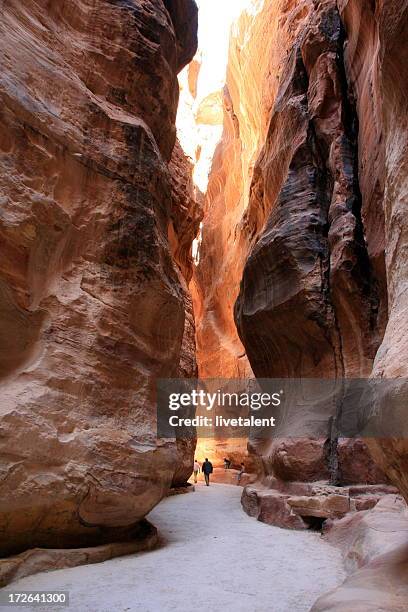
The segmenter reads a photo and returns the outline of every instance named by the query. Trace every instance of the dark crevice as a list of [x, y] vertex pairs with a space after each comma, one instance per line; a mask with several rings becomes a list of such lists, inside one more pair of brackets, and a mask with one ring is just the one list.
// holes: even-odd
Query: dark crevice
[[332, 348], [334, 357], [335, 377], [344, 377], [345, 373], [345, 366], [343, 356], [343, 350], [341, 330], [337, 317], [335, 308], [331, 296], [330, 257], [330, 248], [328, 237], [330, 226], [329, 213], [335, 182], [331, 169], [326, 161], [329, 159], [329, 151], [326, 144], [318, 135], [312, 118], [309, 123], [309, 128], [316, 166], [318, 174], [318, 189], [322, 203], [323, 230], [322, 234], [326, 242], [327, 251], [324, 255], [320, 253], [321, 265], [322, 289], [323, 298], [326, 308], [326, 316], [322, 319], [325, 321], [332, 320], [336, 341], [333, 340], [332, 330], [327, 327], [327, 323], [321, 326], [327, 341]]
[[311, 516], [301, 516], [302, 519], [305, 524], [310, 531], [322, 532], [323, 527], [326, 520], [327, 519], [323, 517]]
[[359, 172], [359, 152], [358, 148], [359, 130], [359, 122], [355, 97], [347, 78], [344, 55], [344, 48], [346, 40], [346, 32], [342, 21], [340, 21], [340, 29], [339, 51], [337, 59], [338, 71], [342, 90], [343, 103], [342, 108], [342, 121], [345, 133], [351, 145], [353, 153], [353, 198], [347, 203], [356, 220], [355, 242], [358, 247], [358, 266], [354, 273], [358, 275], [358, 281], [364, 297], [368, 302], [369, 310], [369, 331], [373, 332], [377, 328], [380, 302], [379, 284], [370, 261], [364, 231], [364, 226], [362, 218], [362, 194], [360, 189]]

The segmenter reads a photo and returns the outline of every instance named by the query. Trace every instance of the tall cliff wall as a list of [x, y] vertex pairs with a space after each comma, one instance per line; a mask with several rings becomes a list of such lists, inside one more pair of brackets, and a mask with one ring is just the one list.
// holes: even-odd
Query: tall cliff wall
[[[376, 245], [382, 246], [381, 240], [384, 235], [388, 306], [388, 320], [384, 338], [375, 358], [373, 376], [388, 378], [406, 378], [408, 374], [407, 345], [407, 257], [408, 235], [406, 216], [408, 197], [408, 125], [407, 110], [408, 88], [408, 69], [405, 58], [408, 52], [408, 2], [379, 0], [369, 3], [356, 0], [339, 0], [339, 7], [348, 33], [349, 41], [346, 58], [354, 89], [360, 106], [361, 138], [361, 178], [368, 183], [365, 214], [369, 233], [375, 235], [376, 219], [383, 215], [384, 225], [381, 233], [377, 231]], [[401, 437], [384, 440], [369, 440], [372, 455], [408, 500], [408, 453], [407, 430], [406, 426], [401, 429]], [[395, 392], [381, 397], [381, 406], [386, 420], [392, 420], [396, 415], [399, 423], [405, 423], [406, 401], [402, 405], [403, 417], [393, 412], [401, 409], [401, 402], [396, 401]], [[401, 380], [400, 392], [402, 397], [406, 397], [407, 385], [405, 380]], [[383, 198], [373, 197], [373, 186], [375, 196], [379, 193]]]
[[[277, 77], [286, 52], [297, 32], [306, 9], [293, 3], [285, 19], [282, 18], [282, 2], [250, 2], [250, 10], [243, 12], [232, 27], [225, 84], [223, 92], [223, 130], [221, 139], [215, 151], [204, 202], [204, 215], [198, 264], [194, 276], [194, 296], [196, 319], [197, 358], [201, 378], [252, 378], [254, 374], [234, 323], [234, 307], [245, 262], [250, 244], [243, 228], [243, 216], [248, 204], [254, 165], [264, 142], [270, 113], [279, 83]], [[238, 465], [244, 459], [247, 469], [253, 469], [253, 460], [246, 455], [247, 440], [216, 440], [198, 444], [219, 461], [228, 456]]]
[[175, 121], [178, 98], [177, 72], [193, 57], [196, 47], [197, 10], [193, 0], [85, 0], [70, 2], [11, 2], [1, 3], [0, 44], [1, 69], [0, 84], [0, 231], [2, 255], [0, 265], [0, 365], [1, 387], [0, 434], [0, 550], [4, 554], [39, 545], [64, 547], [88, 544], [115, 536], [116, 531], [136, 524], [163, 497], [188, 453], [190, 462], [193, 450], [155, 439], [155, 378], [195, 371], [191, 310], [185, 280], [191, 261], [187, 243], [196, 231], [196, 213], [185, 182], [173, 175], [183, 170], [180, 157], [169, 164], [175, 142]]
[[[369, 376], [384, 330], [386, 299], [381, 289], [385, 280], [377, 275], [383, 266], [372, 262], [367, 246], [362, 215], [362, 200], [358, 170], [358, 119], [353, 92], [349, 86], [344, 58], [345, 32], [335, 0], [309, 4], [310, 13], [302, 19], [302, 24], [279, 74], [279, 84], [264, 145], [255, 165], [248, 208], [245, 212], [243, 230], [251, 246], [245, 265], [235, 315], [237, 326], [255, 374], [261, 377], [359, 378]], [[349, 473], [350, 463], [346, 457], [351, 453], [361, 452], [361, 444], [346, 443], [339, 447], [336, 439], [327, 445], [324, 440], [286, 441], [278, 440], [261, 449], [262, 455], [268, 458], [266, 468], [285, 478], [306, 480], [322, 478], [329, 473], [334, 482], [366, 481], [379, 476], [370, 468], [365, 474]]]
[[299, 22], [306, 9], [293, 3], [286, 20], [282, 19], [282, 2], [254, 2], [251, 13], [244, 11], [232, 30], [223, 100], [224, 124], [222, 137], [214, 156], [204, 206], [205, 221], [203, 225], [199, 264], [196, 271], [197, 286], [200, 298], [200, 307], [197, 313], [197, 354], [203, 376], [228, 378], [253, 376], [244, 348], [239, 338], [233, 318], [233, 311], [249, 246], [248, 239], [242, 230], [243, 214], [247, 208], [254, 165], [265, 138], [270, 113], [278, 86], [277, 76], [288, 47], [296, 34]]
[[[197, 272], [200, 305], [197, 314], [197, 354], [208, 376], [250, 376], [283, 377], [359, 377], [404, 375], [404, 335], [395, 330], [404, 329], [405, 279], [404, 229], [401, 221], [405, 191], [406, 119], [403, 110], [407, 80], [397, 52], [406, 42], [406, 3], [322, 0], [253, 1], [250, 10], [242, 15], [232, 35], [224, 100], [224, 132], [213, 161], [206, 198], [199, 266]], [[380, 467], [399, 485], [404, 482], [404, 442], [371, 445], [380, 468], [374, 465], [363, 441], [331, 440], [269, 442], [254, 449], [266, 474], [274, 473], [286, 479], [316, 479], [330, 477], [337, 482], [377, 482], [386, 479]]]

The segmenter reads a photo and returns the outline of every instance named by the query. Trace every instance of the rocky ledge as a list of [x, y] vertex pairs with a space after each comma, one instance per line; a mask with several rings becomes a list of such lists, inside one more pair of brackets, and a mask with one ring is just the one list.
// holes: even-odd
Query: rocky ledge
[[241, 500], [243, 508], [247, 514], [263, 522], [283, 528], [298, 529], [322, 529], [324, 521], [343, 518], [347, 515], [373, 508], [381, 500], [397, 492], [394, 486], [382, 485], [358, 485], [346, 487], [333, 486], [324, 481], [311, 483], [297, 482], [284, 482], [272, 477], [261, 483], [245, 486]]

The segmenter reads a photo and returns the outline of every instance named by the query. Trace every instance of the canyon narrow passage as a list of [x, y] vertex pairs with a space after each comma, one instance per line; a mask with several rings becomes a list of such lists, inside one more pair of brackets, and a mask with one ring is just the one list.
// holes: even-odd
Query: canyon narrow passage
[[195, 493], [169, 497], [151, 512], [148, 518], [158, 527], [163, 545], [151, 552], [116, 559], [99, 564], [39, 574], [20, 580], [13, 585], [15, 590], [44, 590], [57, 589], [70, 591], [70, 607], [77, 612], [120, 612], [140, 610], [151, 612], [162, 610], [184, 611], [189, 608], [199, 611], [217, 610], [234, 611], [306, 612], [320, 595], [341, 583], [344, 578], [340, 551], [324, 541], [319, 533], [289, 531], [264, 524], [249, 517], [242, 511], [240, 503], [241, 487], [229, 485], [214, 484], [207, 488], [199, 482]]
[[0, 607], [57, 612], [68, 594], [71, 612], [408, 612], [408, 62], [408, 0], [28, 0], [0, 2]]

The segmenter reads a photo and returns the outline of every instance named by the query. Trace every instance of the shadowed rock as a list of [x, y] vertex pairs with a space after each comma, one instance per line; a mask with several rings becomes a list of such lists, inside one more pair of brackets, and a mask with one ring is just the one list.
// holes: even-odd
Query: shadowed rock
[[177, 71], [194, 55], [196, 47], [196, 4], [190, 0], [163, 3], [156, 0], [44, 2], [11, 2], [1, 8], [0, 150], [1, 236], [0, 291], [1, 326], [0, 373], [2, 383], [0, 425], [1, 478], [0, 491], [0, 553], [11, 554], [33, 546], [74, 547], [106, 541], [107, 534], [135, 526], [167, 492], [184, 451], [173, 442], [156, 440], [155, 417], [155, 377], [177, 375], [185, 351], [193, 353], [192, 334], [184, 345], [186, 290], [168, 239], [170, 220], [176, 218], [185, 233], [192, 200], [181, 210], [168, 163], [175, 143], [175, 120], [178, 98]]

